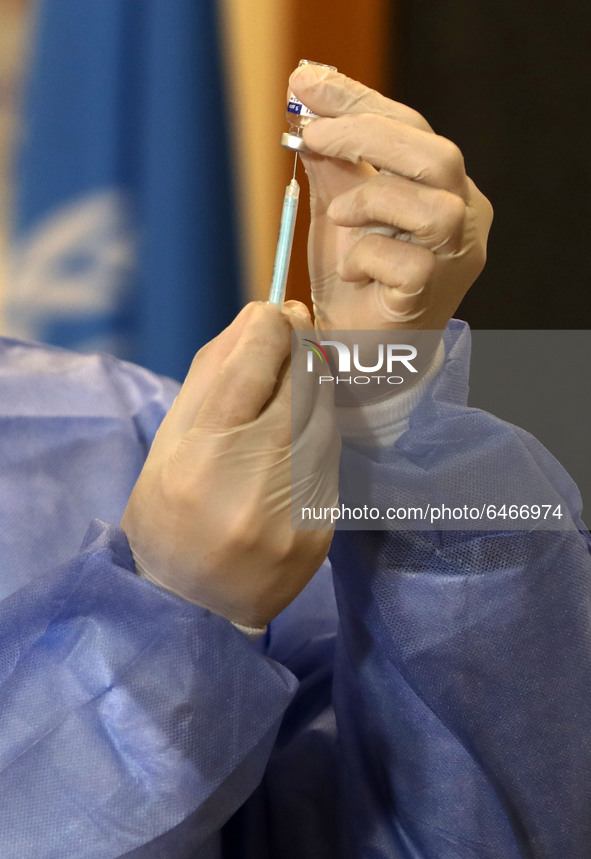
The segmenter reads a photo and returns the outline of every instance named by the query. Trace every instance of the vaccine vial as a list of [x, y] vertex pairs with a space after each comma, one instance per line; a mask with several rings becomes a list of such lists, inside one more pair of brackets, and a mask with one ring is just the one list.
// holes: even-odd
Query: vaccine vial
[[[297, 152], [305, 152], [309, 151], [305, 145], [303, 138], [303, 129], [308, 123], [318, 115], [308, 108], [291, 92], [289, 98], [286, 115], [286, 118], [289, 125], [289, 131], [284, 133], [281, 138], [281, 146]], [[310, 64], [337, 71], [336, 67], [303, 59], [297, 64], [300, 66]]]

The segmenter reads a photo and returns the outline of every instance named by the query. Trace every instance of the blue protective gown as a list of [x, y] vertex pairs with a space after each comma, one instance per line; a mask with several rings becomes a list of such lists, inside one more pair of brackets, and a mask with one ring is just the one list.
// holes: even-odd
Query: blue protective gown
[[100, 859], [108, 857], [218, 857], [242, 859], [329, 859], [333, 857], [450, 859], [531, 857], [589, 859], [591, 852], [591, 566], [577, 490], [556, 462], [526, 433], [465, 407], [468, 337], [452, 324], [444, 367], [408, 432], [397, 443], [398, 457], [375, 460], [385, 482], [395, 487], [408, 465], [416, 480], [417, 461], [433, 481], [450, 457], [459, 473], [479, 456], [490, 465], [509, 455], [519, 477], [547, 487], [570, 511], [573, 527], [562, 531], [462, 532], [339, 532], [330, 558], [302, 594], [272, 623], [265, 638], [253, 644], [226, 621], [137, 577], [124, 534], [116, 527], [156, 429], [177, 390], [174, 384], [107, 356], [82, 357], [56, 349], [4, 339], [0, 346], [0, 856], [4, 859]]

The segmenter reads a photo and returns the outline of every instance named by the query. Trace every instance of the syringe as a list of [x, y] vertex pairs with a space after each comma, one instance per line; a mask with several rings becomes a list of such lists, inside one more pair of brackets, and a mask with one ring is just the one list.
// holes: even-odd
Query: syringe
[[277, 245], [271, 286], [268, 301], [273, 304], [282, 305], [284, 301], [296, 219], [299, 199], [300, 187], [295, 177], [297, 164], [297, 154], [296, 152], [293, 177], [286, 189], [284, 199]]

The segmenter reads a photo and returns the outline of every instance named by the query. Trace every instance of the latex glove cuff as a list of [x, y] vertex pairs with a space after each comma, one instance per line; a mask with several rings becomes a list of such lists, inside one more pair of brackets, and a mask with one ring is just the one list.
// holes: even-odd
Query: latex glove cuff
[[407, 391], [373, 403], [351, 407], [341, 406], [335, 408], [337, 425], [344, 442], [380, 448], [387, 448], [393, 445], [407, 429], [410, 415], [423, 397], [430, 385], [442, 368], [445, 358], [445, 348], [441, 339], [429, 368], [419, 382]]
[[[136, 573], [141, 577], [151, 582], [161, 588], [195, 605], [199, 605], [199, 603], [186, 597], [186, 596], [177, 592], [161, 583], [159, 580], [147, 571], [141, 559], [132, 551], [132, 555], [134, 562]], [[229, 621], [232, 625], [246, 636], [249, 640], [254, 641], [262, 637], [267, 632], [267, 626], [260, 628], [246, 626], [233, 621]]]

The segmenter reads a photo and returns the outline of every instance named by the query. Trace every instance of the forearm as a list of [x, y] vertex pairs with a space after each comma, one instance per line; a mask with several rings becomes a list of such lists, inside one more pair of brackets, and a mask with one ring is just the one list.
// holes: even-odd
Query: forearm
[[[116, 529], [96, 528], [93, 539], [71, 563], [16, 593], [1, 605], [0, 631], [4, 667], [0, 697], [2, 719], [0, 789], [3, 810], [5, 851], [15, 856], [80, 856], [82, 842], [100, 846], [99, 856], [117, 856], [151, 841], [193, 815], [190, 845], [199, 846], [241, 805], [260, 780], [283, 714], [298, 684], [288, 670], [266, 658], [225, 620], [169, 594], [136, 576], [124, 535]], [[199, 819], [200, 806], [209, 811]]]

